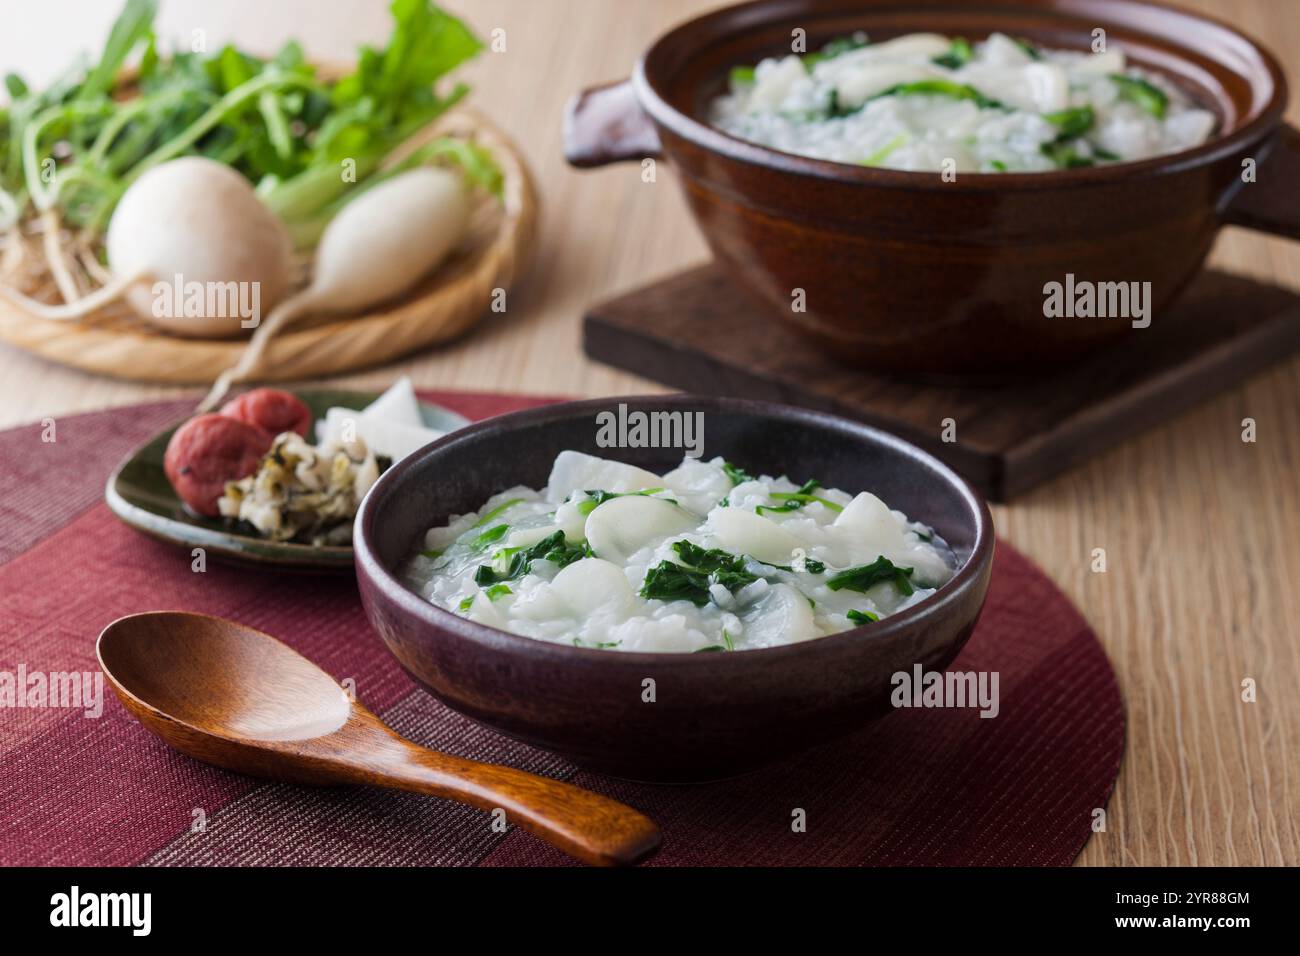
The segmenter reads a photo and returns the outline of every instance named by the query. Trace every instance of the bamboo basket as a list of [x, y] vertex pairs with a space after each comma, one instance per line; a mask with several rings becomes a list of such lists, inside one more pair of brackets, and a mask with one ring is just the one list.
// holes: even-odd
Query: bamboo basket
[[[428, 135], [470, 136], [491, 149], [504, 175], [504, 203], [484, 196], [473, 213], [469, 235], [460, 249], [413, 289], [392, 302], [363, 315], [307, 317], [270, 341], [260, 379], [286, 381], [325, 376], [380, 364], [451, 339], [477, 323], [489, 309], [496, 289], [508, 289], [521, 275], [535, 247], [539, 210], [535, 185], [516, 144], [478, 112], [462, 106], [429, 128]], [[207, 384], [239, 359], [247, 339], [201, 339], [173, 336], [149, 325], [121, 305], [113, 305], [75, 322], [43, 319], [0, 297], [0, 341], [50, 361], [97, 374], [138, 381], [177, 384]], [[53, 283], [22, 290], [48, 299]]]

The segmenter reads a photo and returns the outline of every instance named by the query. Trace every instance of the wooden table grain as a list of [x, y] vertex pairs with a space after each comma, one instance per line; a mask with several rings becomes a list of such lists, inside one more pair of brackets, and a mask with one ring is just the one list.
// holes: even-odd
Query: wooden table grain
[[[1073, 599], [1096, 629], [1117, 671], [1128, 709], [1127, 751], [1104, 831], [1091, 838], [1079, 861], [1086, 865], [1300, 865], [1300, 612], [1300, 360], [1292, 360], [995, 511], [1000, 535], [1034, 558]], [[505, 51], [488, 53], [471, 69], [475, 101], [517, 138], [534, 165], [544, 196], [541, 252], [529, 279], [511, 293], [506, 313], [491, 316], [465, 340], [397, 364], [331, 380], [349, 386], [380, 388], [398, 373], [410, 374], [419, 386], [590, 395], [652, 391], [656, 385], [587, 361], [580, 353], [580, 319], [585, 304], [700, 261], [707, 256], [668, 168], [647, 184], [633, 165], [580, 173], [565, 167], [560, 150], [560, 119], [565, 98], [581, 86], [624, 76], [645, 44], [660, 31], [710, 4], [676, 0], [446, 0], [486, 35], [502, 29]], [[293, 34], [322, 59], [346, 55], [357, 43], [382, 41], [389, 21], [381, 0], [163, 0], [162, 34], [216, 44], [232, 36], [251, 48], [270, 49]], [[183, 394], [182, 390], [90, 377], [0, 347], [0, 426]], [[48, 0], [41, 4], [5, 3], [6, 30], [0, 33], [0, 64], [46, 79], [77, 49], [98, 46], [117, 5], [99, 0]], [[1300, 19], [1291, 0], [1183, 0], [1266, 40], [1300, 82]], [[1213, 252], [1215, 265], [1293, 287], [1300, 286], [1300, 246], [1228, 229]], [[1243, 419], [1254, 419], [1257, 441], [1242, 441]], [[1096, 549], [1105, 549], [1106, 571], [1093, 571]], [[1256, 685], [1255, 701], [1242, 700], [1246, 680]]]

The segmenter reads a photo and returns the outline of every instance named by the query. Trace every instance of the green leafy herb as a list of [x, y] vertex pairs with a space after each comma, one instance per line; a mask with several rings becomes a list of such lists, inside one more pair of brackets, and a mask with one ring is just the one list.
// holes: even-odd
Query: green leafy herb
[[1081, 155], [1077, 150], [1076, 144], [1065, 140], [1059, 140], [1043, 144], [1040, 148], [1042, 153], [1050, 159], [1059, 168], [1066, 169], [1091, 167], [1096, 164], [1091, 157]]
[[709, 652], [722, 652], [728, 649], [722, 645], [709, 645], [697, 649], [694, 653]]
[[895, 85], [869, 99], [874, 99], [894, 95], [935, 95], [949, 97], [954, 99], [972, 101], [979, 109], [1006, 109], [1005, 105], [1000, 102], [985, 95], [972, 86], [941, 78], [933, 78]]
[[738, 467], [729, 462], [723, 461], [722, 469], [731, 482], [733, 487], [745, 482], [754, 480], [754, 477]]
[[755, 68], [747, 66], [736, 66], [731, 69], [729, 73], [729, 81], [732, 87], [736, 87], [752, 85], [755, 81]]
[[995, 159], [990, 162], [990, 166], [997, 171], [1006, 171], [1008, 167], [1004, 162]]
[[851, 609], [846, 614], [848, 620], [856, 624], [861, 625], [878, 621], [879, 617], [872, 612], [862, 611]]
[[773, 499], [782, 502], [777, 506], [758, 506], [755, 510], [760, 515], [765, 512], [783, 513], [801, 509], [807, 504], [814, 502], [819, 503], [832, 510], [838, 512], [843, 510], [841, 506], [825, 498], [813, 495], [812, 492], [821, 486], [817, 479], [810, 479], [802, 485], [797, 492], [775, 492], [770, 495]]
[[865, 34], [855, 33], [855, 34], [838, 37], [831, 40], [818, 51], [803, 57], [803, 63], [807, 71], [811, 72], [818, 63], [835, 58], [853, 50], [867, 46], [869, 42]]
[[459, 601], [458, 608], [462, 612], [470, 610], [477, 595], [471, 595]]
[[1026, 39], [1022, 38], [1014, 38], [1013, 42], [1034, 61], [1039, 61], [1043, 59], [1042, 53], [1033, 43]]
[[[577, 511], [584, 516], [589, 515], [597, 506], [615, 498], [634, 495], [639, 496], [652, 496], [665, 492], [664, 488], [654, 488], [631, 492], [620, 493], [601, 490], [586, 490], [582, 493], [588, 496], [586, 500], [581, 501], [576, 504]], [[663, 499], [675, 504], [671, 499]]]
[[900, 133], [883, 146], [864, 159], [859, 161], [859, 165], [868, 166], [876, 166], [883, 162], [890, 155], [909, 141], [906, 134]]
[[1118, 74], [1113, 74], [1109, 77], [1117, 85], [1121, 99], [1134, 103], [1151, 115], [1157, 118], [1164, 118], [1168, 107], [1168, 97], [1163, 91], [1145, 79]]
[[974, 56], [974, 52], [972, 46], [965, 38], [957, 37], [952, 42], [948, 51], [943, 54], [932, 59], [933, 63], [951, 70], [956, 70], [970, 62]]
[[722, 631], [722, 638], [726, 648], [730, 652], [735, 650], [733, 638], [725, 628]]
[[[404, 167], [401, 163], [380, 167], [394, 150], [456, 103], [468, 90], [462, 83], [440, 91], [434, 84], [479, 52], [482, 45], [462, 22], [426, 0], [392, 0], [393, 29], [386, 47], [361, 49], [354, 69], [337, 80], [320, 76], [296, 42], [289, 42], [271, 57], [254, 56], [227, 45], [211, 54], [182, 50], [163, 56], [153, 29], [158, 0], [126, 0], [99, 54], [89, 65], [80, 60], [40, 91], [11, 73], [4, 82], [12, 102], [0, 112], [0, 219], [52, 213], [93, 239], [103, 232], [119, 199], [133, 182], [151, 168], [179, 156], [198, 155], [224, 163], [255, 184], [260, 198], [282, 218], [299, 247], [313, 245], [330, 219], [353, 198]], [[458, 164], [470, 181], [500, 196], [500, 170], [488, 150], [471, 141], [444, 135], [420, 147], [408, 162]], [[119, 76], [137, 54], [138, 66], [132, 89], [124, 89]], [[46, 179], [46, 160], [56, 158], [55, 177]], [[354, 162], [350, 176], [339, 175], [344, 159]]]
[[1095, 113], [1091, 106], [1082, 106], [1050, 113], [1043, 114], [1043, 118], [1059, 129], [1059, 138], [1066, 139], [1073, 139], [1082, 136], [1090, 130], [1095, 124]]
[[509, 508], [525, 500], [521, 498], [512, 498], [502, 503], [479, 518], [472, 527], [475, 528], [484, 526], [497, 517]]
[[479, 565], [474, 576], [475, 583], [485, 587], [499, 583], [516, 580], [529, 572], [535, 560], [546, 560], [562, 568], [584, 557], [592, 556], [588, 544], [574, 545], [567, 543], [563, 530], [558, 530], [529, 548], [508, 548], [495, 552], [492, 565]]
[[702, 608], [711, 598], [710, 587], [718, 583], [732, 593], [757, 580], [758, 576], [745, 570], [743, 558], [720, 549], [705, 549], [683, 540], [672, 543], [672, 548], [682, 563], [665, 560], [655, 567], [648, 570], [640, 592], [643, 597], [668, 601], [687, 600]]
[[509, 525], [505, 524], [499, 524], [485, 531], [478, 535], [469, 542], [469, 546], [476, 551], [480, 551], [485, 549], [491, 544], [495, 543], [505, 536], [509, 529]]
[[496, 584], [487, 588], [485, 593], [490, 601], [494, 601], [503, 596], [512, 594], [513, 592], [510, 587], [504, 584]]
[[837, 591], [846, 589], [858, 592], [866, 592], [871, 586], [884, 582], [892, 581], [903, 595], [911, 595], [914, 591], [909, 579], [913, 572], [914, 568], [904, 568], [894, 565], [887, 557], [881, 556], [873, 563], [844, 570], [829, 578], [826, 583], [831, 590]]

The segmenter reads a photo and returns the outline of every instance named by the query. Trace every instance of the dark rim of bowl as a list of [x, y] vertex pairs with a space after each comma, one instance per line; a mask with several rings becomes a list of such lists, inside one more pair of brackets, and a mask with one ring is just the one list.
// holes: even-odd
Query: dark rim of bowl
[[[935, 457], [908, 442], [882, 430], [830, 414], [769, 402], [687, 394], [611, 396], [551, 404], [485, 419], [451, 433], [417, 451], [382, 475], [363, 501], [354, 527], [354, 551], [358, 574], [407, 613], [471, 641], [496, 650], [517, 651], [572, 660], [574, 654], [631, 665], [698, 659], [702, 662], [739, 656], [746, 660], [775, 661], [787, 655], [828, 650], [853, 639], [881, 639], [940, 612], [977, 581], [992, 561], [995, 534], [989, 507], [968, 482]], [[373, 519], [377, 500], [398, 477], [460, 441], [488, 430], [506, 428], [513, 430], [611, 407], [621, 402], [704, 406], [704, 410], [747, 414], [824, 427], [888, 447], [930, 470], [959, 493], [974, 524], [975, 534], [968, 558], [947, 583], [918, 603], [875, 622], [801, 642], [720, 654], [685, 652], [620, 651], [572, 646], [533, 638], [473, 622], [427, 600], [404, 586], [372, 551], [367, 530]]]
[[[1151, 0], [1128, 0], [1133, 4], [1199, 20], [1228, 32], [1250, 46], [1269, 71], [1273, 95], [1257, 116], [1227, 135], [1216, 135], [1205, 143], [1191, 149], [1137, 161], [1083, 168], [1027, 172], [962, 173], [944, 187], [975, 191], [1052, 188], [1099, 183], [1120, 179], [1171, 175], [1231, 156], [1248, 144], [1264, 137], [1280, 124], [1288, 99], [1288, 84], [1277, 58], [1256, 40], [1218, 18]], [[743, 10], [768, 5], [773, 0], [751, 0], [743, 3], [712, 10], [676, 26], [656, 39], [635, 64], [632, 80], [638, 102], [655, 121], [678, 136], [710, 152], [735, 160], [785, 173], [842, 182], [846, 184], [918, 189], [933, 189], [936, 172], [896, 170], [834, 162], [782, 151], [731, 135], [675, 109], [655, 88], [646, 74], [646, 63], [656, 52], [702, 22], [736, 16]]]

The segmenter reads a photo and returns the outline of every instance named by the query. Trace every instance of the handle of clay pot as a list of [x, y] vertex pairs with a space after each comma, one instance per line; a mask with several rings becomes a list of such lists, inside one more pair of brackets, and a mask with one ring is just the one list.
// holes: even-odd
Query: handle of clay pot
[[566, 110], [563, 138], [566, 159], [573, 166], [583, 168], [596, 167], [622, 161], [661, 157], [661, 144], [653, 123], [639, 105], [631, 81], [625, 80], [584, 90], [572, 98]]
[[1300, 239], [1300, 173], [1300, 130], [1285, 124], [1270, 152], [1255, 170], [1255, 181], [1243, 183], [1226, 210], [1226, 222], [1294, 239]]

